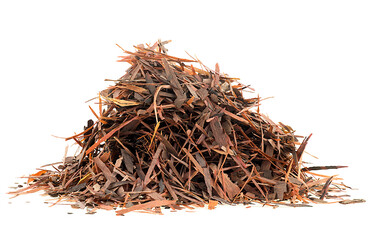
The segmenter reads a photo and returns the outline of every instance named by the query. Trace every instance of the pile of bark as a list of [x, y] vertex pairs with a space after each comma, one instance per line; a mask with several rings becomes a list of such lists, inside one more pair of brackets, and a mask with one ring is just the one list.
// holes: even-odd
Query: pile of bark
[[77, 202], [80, 207], [106, 208], [106, 209], [120, 207], [116, 214], [123, 214], [132, 210], [157, 209], [161, 206], [167, 206], [174, 209], [194, 205], [202, 206], [206, 203], [242, 203], [259, 202], [270, 204], [305, 205], [314, 201], [323, 201], [326, 197], [330, 197], [329, 192], [344, 189], [344, 185], [332, 183], [334, 177], [316, 177], [309, 172], [317, 167], [303, 167], [302, 159], [307, 142], [310, 136], [299, 140], [292, 128], [281, 123], [277, 124], [259, 112], [260, 98], [252, 96], [253, 89], [238, 82], [238, 78], [233, 78], [221, 73], [217, 63], [214, 69], [209, 69], [196, 59], [183, 59], [168, 55], [164, 42], [159, 41], [152, 45], [135, 45], [135, 53], [121, 49], [127, 54], [118, 61], [129, 63], [130, 67], [121, 78], [112, 81], [113, 85], [100, 92], [97, 101], [99, 108], [95, 111], [91, 108], [97, 120], [89, 120], [83, 132], [68, 138], [82, 147], [76, 156], [68, 157], [53, 170], [42, 170], [29, 177], [30, 185], [14, 193], [19, 194], [40, 190], [46, 191], [49, 195]]

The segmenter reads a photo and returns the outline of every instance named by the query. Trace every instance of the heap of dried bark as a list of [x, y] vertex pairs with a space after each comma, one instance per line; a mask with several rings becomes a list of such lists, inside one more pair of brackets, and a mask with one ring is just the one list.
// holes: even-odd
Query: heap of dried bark
[[76, 156], [65, 158], [62, 164], [52, 170], [43, 170], [30, 176], [30, 185], [13, 193], [20, 194], [44, 189], [49, 195], [78, 202], [81, 207], [107, 208], [124, 207], [116, 213], [123, 214], [132, 210], [141, 210], [164, 206], [178, 209], [182, 206], [198, 205], [202, 206], [206, 203], [238, 203], [261, 202], [267, 204], [284, 204], [297, 206], [333, 197], [327, 193], [346, 189], [345, 185], [332, 183], [335, 177], [319, 175], [309, 172], [319, 167], [302, 167], [302, 156], [310, 136], [303, 139], [300, 143], [292, 128], [281, 123], [277, 124], [259, 112], [260, 97], [246, 98], [244, 91], [253, 89], [238, 82], [238, 78], [233, 78], [221, 73], [217, 63], [214, 70], [208, 68], [199, 61], [179, 58], [168, 55], [164, 46], [165, 42], [158, 41], [152, 46], [137, 45], [135, 53], [121, 49], [128, 55], [121, 57], [120, 62], [126, 62], [131, 65], [126, 74], [117, 80], [111, 80], [115, 84], [100, 92], [98, 98], [99, 112], [95, 114], [97, 121], [89, 120], [84, 131], [65, 140], [73, 140], [82, 148]]

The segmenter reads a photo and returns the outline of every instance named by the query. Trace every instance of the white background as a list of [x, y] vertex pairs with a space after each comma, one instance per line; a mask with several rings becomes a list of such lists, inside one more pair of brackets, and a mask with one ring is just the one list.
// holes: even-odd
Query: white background
[[1, 225], [0, 235], [23, 237], [30, 239], [57, 239], [76, 238], [93, 239], [99, 237], [123, 239], [128, 237], [157, 239], [184, 238], [229, 238], [320, 239], [330, 238], [349, 239], [366, 234], [370, 224], [369, 204], [348, 205], [317, 205], [312, 208], [301, 209], [256, 207], [252, 208], [219, 206], [215, 211], [199, 210], [193, 213], [183, 212], [165, 214], [165, 216], [131, 213], [123, 217], [116, 217], [113, 212], [100, 212], [94, 215], [86, 215], [83, 209], [67, 215], [71, 208], [64, 206], [49, 207], [42, 202], [49, 197], [25, 196], [10, 200], [5, 194], [14, 183], [25, 181], [16, 177], [34, 172], [41, 165], [61, 160], [67, 143], [50, 135], [65, 137], [81, 131], [87, 120], [94, 117], [85, 102], [109, 85], [104, 79], [116, 79], [124, 74], [127, 65], [115, 62], [122, 53], [115, 43], [131, 51], [134, 44], [155, 42], [159, 38], [174, 41], [168, 47], [170, 55], [187, 58], [186, 51], [202, 60], [206, 65], [213, 67], [217, 61], [222, 71], [240, 79], [244, 84], [251, 84], [262, 97], [275, 97], [264, 102], [261, 111], [269, 115], [276, 122], [280, 121], [293, 127], [301, 135], [313, 134], [306, 150], [320, 159], [308, 157], [304, 159], [318, 165], [348, 165], [349, 168], [337, 171], [347, 184], [360, 190], [348, 191], [352, 196], [370, 200], [370, 110], [371, 48], [371, 5], [369, 1], [155, 1], [35, 1], [0, 1], [0, 81], [1, 85], [0, 150], [0, 191]]

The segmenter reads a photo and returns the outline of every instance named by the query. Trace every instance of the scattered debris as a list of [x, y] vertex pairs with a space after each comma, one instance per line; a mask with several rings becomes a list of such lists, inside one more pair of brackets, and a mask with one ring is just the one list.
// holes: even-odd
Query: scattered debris
[[367, 202], [363, 199], [351, 199], [347, 200], [344, 200], [339, 202], [339, 203], [344, 204], [351, 204], [358, 203], [362, 203]]

